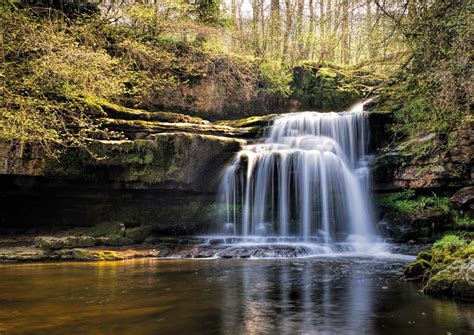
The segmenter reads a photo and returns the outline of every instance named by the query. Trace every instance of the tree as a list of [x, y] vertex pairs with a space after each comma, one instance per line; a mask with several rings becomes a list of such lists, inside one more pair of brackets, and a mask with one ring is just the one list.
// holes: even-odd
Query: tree
[[280, 57], [281, 28], [280, 5], [280, 0], [271, 0], [270, 15], [270, 27], [269, 31], [270, 35], [270, 43], [269, 47], [271, 54], [277, 57]]
[[349, 0], [342, 0], [342, 9], [341, 32], [341, 59], [344, 64], [350, 64], [350, 44], [349, 21]]

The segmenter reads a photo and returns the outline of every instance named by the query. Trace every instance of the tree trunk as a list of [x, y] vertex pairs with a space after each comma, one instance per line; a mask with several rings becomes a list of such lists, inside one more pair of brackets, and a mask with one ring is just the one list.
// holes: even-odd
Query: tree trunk
[[289, 40], [291, 32], [293, 26], [293, 22], [294, 6], [292, 6], [291, 0], [285, 0], [285, 28], [283, 40], [283, 57], [286, 59], [290, 58], [289, 57]]
[[258, 27], [259, 17], [258, 4], [257, 0], [252, 0], [252, 28], [253, 42], [255, 50], [255, 53], [258, 54], [259, 52], [259, 42]]
[[367, 44], [369, 59], [372, 59], [376, 57], [376, 53], [375, 46], [372, 40], [373, 31], [374, 29], [373, 25], [372, 8], [372, 0], [367, 0], [367, 19], [366, 17], [367, 23], [367, 38]]
[[334, 49], [333, 42], [334, 34], [333, 27], [332, 23], [333, 23], [332, 1], [333, 0], [327, 0], [326, 3], [326, 13], [325, 17], [326, 25], [326, 44], [326, 61], [332, 62], [334, 58]]
[[342, 0], [342, 10], [341, 33], [341, 56], [343, 64], [349, 64], [350, 60], [350, 43], [349, 20], [349, 0]]
[[319, 20], [320, 38], [320, 59], [325, 59], [327, 51], [326, 48], [325, 17], [325, 11], [324, 0], [320, 0], [319, 2], [320, 16]]
[[306, 46], [305, 57], [308, 59], [312, 59], [312, 52], [314, 39], [315, 21], [315, 10], [313, 2], [313, 0], [309, 0], [308, 7], [309, 5], [309, 14], [308, 33], [307, 37]]
[[304, 47], [304, 43], [302, 34], [303, 28], [303, 18], [304, 4], [304, 0], [298, 0], [297, 5], [296, 27], [296, 32], [295, 37], [297, 41], [297, 52], [296, 59], [301, 59], [303, 52]]
[[280, 0], [271, 0], [270, 15], [270, 52], [279, 56], [280, 52], [280, 37], [281, 33], [280, 24]]

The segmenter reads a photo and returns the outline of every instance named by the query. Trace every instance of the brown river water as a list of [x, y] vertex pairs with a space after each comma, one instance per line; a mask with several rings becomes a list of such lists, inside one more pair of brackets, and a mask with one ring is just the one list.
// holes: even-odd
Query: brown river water
[[407, 258], [313, 257], [300, 259], [220, 260], [175, 260], [151, 259], [117, 262], [83, 263], [56, 263], [0, 265], [0, 334], [264, 334], [472, 334], [474, 327], [474, 305], [463, 302], [426, 297], [420, 290], [421, 286], [400, 280]]

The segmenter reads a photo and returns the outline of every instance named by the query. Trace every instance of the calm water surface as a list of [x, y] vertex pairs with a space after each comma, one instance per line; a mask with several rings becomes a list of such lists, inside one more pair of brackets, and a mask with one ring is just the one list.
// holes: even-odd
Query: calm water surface
[[322, 257], [293, 260], [146, 260], [119, 262], [0, 265], [0, 334], [316, 334], [473, 334], [474, 314], [473, 305], [444, 299], [428, 298], [419, 291], [420, 287], [400, 280], [401, 272], [407, 260], [393, 258], [336, 258]]

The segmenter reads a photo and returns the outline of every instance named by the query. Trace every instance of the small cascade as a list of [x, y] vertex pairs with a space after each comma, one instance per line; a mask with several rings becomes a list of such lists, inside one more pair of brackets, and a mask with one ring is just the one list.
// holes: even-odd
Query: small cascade
[[367, 114], [358, 105], [355, 110], [339, 113], [302, 112], [281, 115], [275, 119], [264, 140], [260, 143], [245, 146], [237, 155], [233, 163], [226, 169], [221, 184], [219, 196], [222, 209], [221, 233], [250, 240], [257, 236], [276, 237], [279, 241], [289, 238], [304, 242], [328, 243], [343, 242], [370, 242], [374, 234], [374, 227], [369, 197], [370, 182], [367, 156], [368, 134], [368, 119]]

